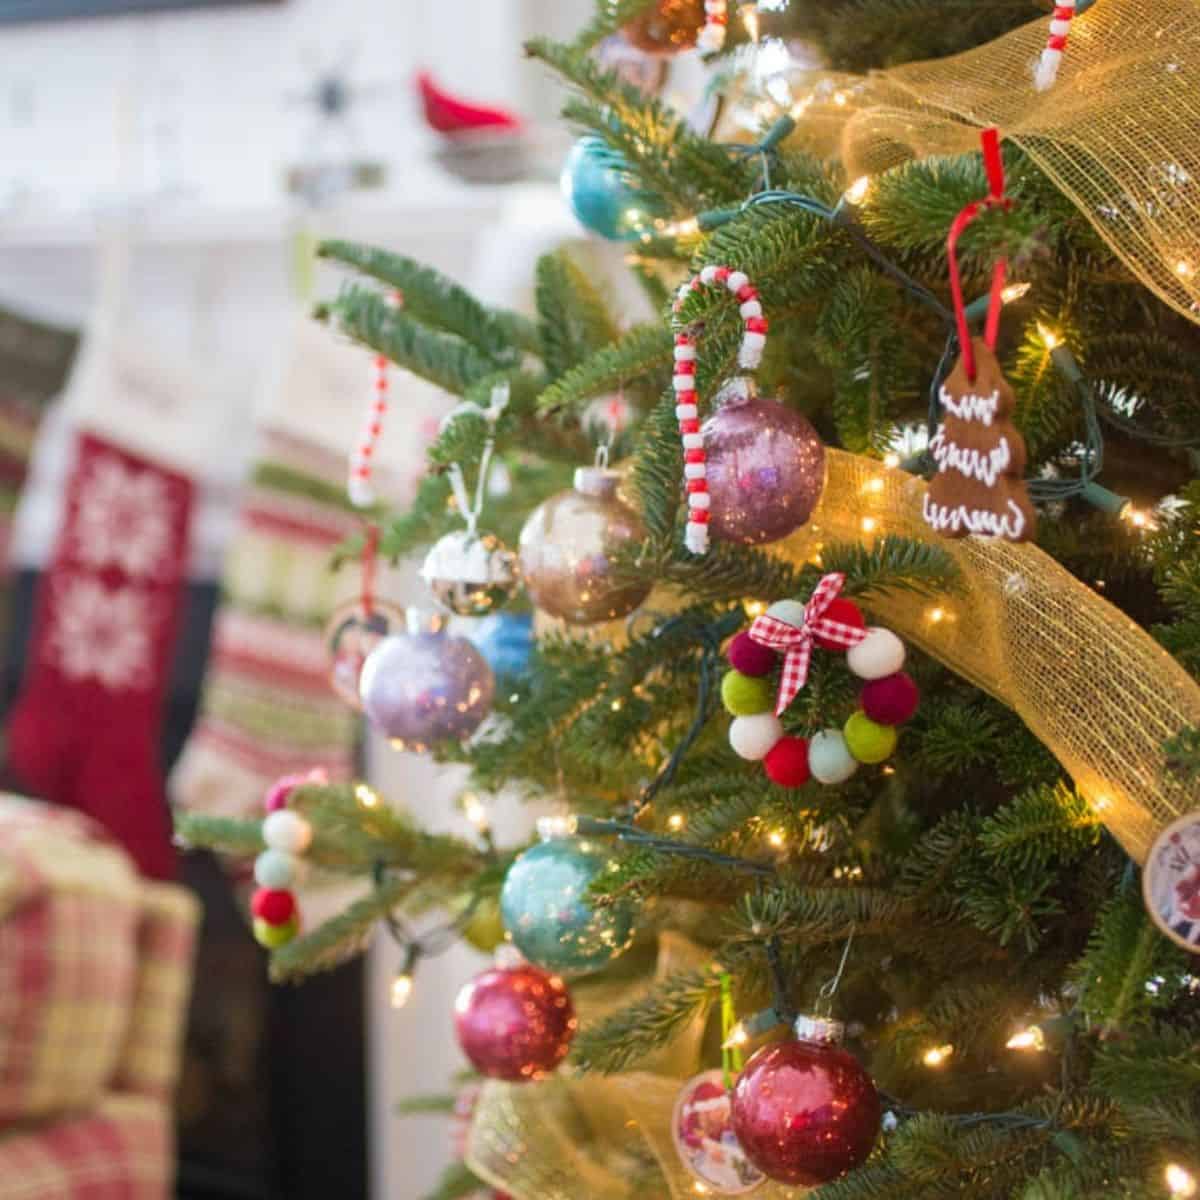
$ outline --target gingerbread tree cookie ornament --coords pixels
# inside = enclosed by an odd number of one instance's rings
[[[1037,519],[1023,477],[1026,459],[1025,442],[1011,421],[1015,400],[994,353],[982,338],[972,342],[975,371],[974,381],[967,376],[966,355],[961,356],[939,392],[944,417],[928,447],[939,469],[923,500],[923,517],[931,527],[950,538],[975,534],[1020,542],[1033,537]]]
[[[999,256],[994,265],[984,338],[971,338],[957,257],[958,240],[964,231],[985,209],[1012,207],[1006,195],[998,132],[992,127],[981,134],[984,164],[989,184],[989,195],[964,207],[952,224],[947,242],[951,291],[961,354],[938,394],[943,416],[929,449],[939,469],[923,500],[923,518],[936,531],[955,538],[972,534],[1018,542],[1033,538],[1037,519],[1023,477],[1026,460],[1025,443],[1011,420],[1015,400],[994,353],[1008,260]]]

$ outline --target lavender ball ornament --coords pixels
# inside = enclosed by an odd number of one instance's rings
[[[409,613],[409,632],[386,637],[369,655],[362,670],[360,688],[364,711],[373,726],[391,740],[395,748],[423,752],[430,743],[450,739],[463,739],[475,731],[491,710],[494,693],[494,679],[490,666],[469,640],[446,634],[438,617],[426,618]]]
[[[730,389],[719,409],[704,424],[701,431],[707,456],[707,479],[711,502],[709,529],[713,538],[745,544],[770,543],[784,538],[807,521],[821,496],[825,477],[825,453],[818,433],[803,415],[775,400]]]

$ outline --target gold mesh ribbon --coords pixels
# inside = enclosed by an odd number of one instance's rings
[[[964,54],[857,76],[820,73],[793,82],[800,128],[793,138],[818,154],[842,158],[850,178],[881,173],[909,159],[977,150],[979,128],[993,125],[1022,148],[1078,207],[1116,254],[1146,286],[1192,321],[1200,318],[1200,5],[1195,0],[1100,0],[1074,20],[1058,81],[1047,93],[1034,91],[1031,72],[1047,38],[1044,18]]]
[[[921,479],[845,451],[827,450],[828,476],[820,504],[809,523],[780,546],[793,562],[812,560],[826,541],[869,544],[887,534],[935,542],[948,552],[963,576],[957,591],[936,600],[900,593],[870,597],[869,614],[1014,710],[1063,765],[1101,820],[1135,860],[1142,863],[1157,832],[1172,819],[1200,807],[1200,784],[1186,784],[1165,772],[1164,741],[1187,726],[1200,725],[1200,686],[1136,624],[1033,545],[968,538],[956,541],[939,537],[925,525],[920,509],[926,485]]]

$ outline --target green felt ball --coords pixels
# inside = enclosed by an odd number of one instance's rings
[[[847,746],[854,758],[861,763],[874,764],[882,762],[894,752],[899,737],[896,728],[878,724],[870,719],[861,711],[857,711],[846,722],[843,732]]]
[[[733,669],[723,676],[721,688],[722,699],[726,709],[735,716],[748,716],[770,711],[772,707],[770,683],[766,678],[747,676]]]
[[[299,930],[298,916],[294,912],[290,919],[283,925],[271,925],[257,917],[253,922],[253,931],[256,941],[266,949],[276,949],[286,945],[296,937]]]

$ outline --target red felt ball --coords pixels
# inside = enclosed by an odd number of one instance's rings
[[[795,788],[802,786],[810,780],[810,771],[808,761],[808,741],[799,737],[785,736],[774,745],[763,760],[765,770],[771,780],[782,787]]]
[[[880,1097],[868,1073],[851,1054],[835,1044],[795,1040],[767,1045],[754,1054],[735,1083],[732,1101],[732,1122],[736,1138],[751,1163],[770,1178],[785,1184],[814,1187],[831,1181],[860,1165],[869,1156],[880,1131],[881,1111]]]
[[[870,719],[880,725],[895,726],[908,721],[916,713],[919,703],[919,691],[916,684],[906,672],[899,672],[892,675],[869,681],[863,687],[860,698],[863,711]]]
[[[853,601],[838,596],[830,604],[823,614],[824,618],[858,629],[865,629],[866,623],[864,615]],[[814,634],[814,642],[824,649],[844,652],[847,647],[819,634]]]
[[[461,1048],[477,1070],[490,1077],[518,1083],[539,1079],[555,1069],[566,1055],[578,1025],[570,995],[562,980],[533,966],[525,965],[508,969],[494,968],[483,972],[461,990],[455,1006],[455,1028]]]
[[[296,902],[293,893],[287,890],[259,888],[254,892],[251,904],[253,915],[272,926],[281,926],[290,921],[296,910]]]
[[[776,664],[777,656],[775,651],[753,640],[748,632],[744,631],[733,638],[728,648],[727,656],[732,666],[743,675],[757,677],[769,674]]]

